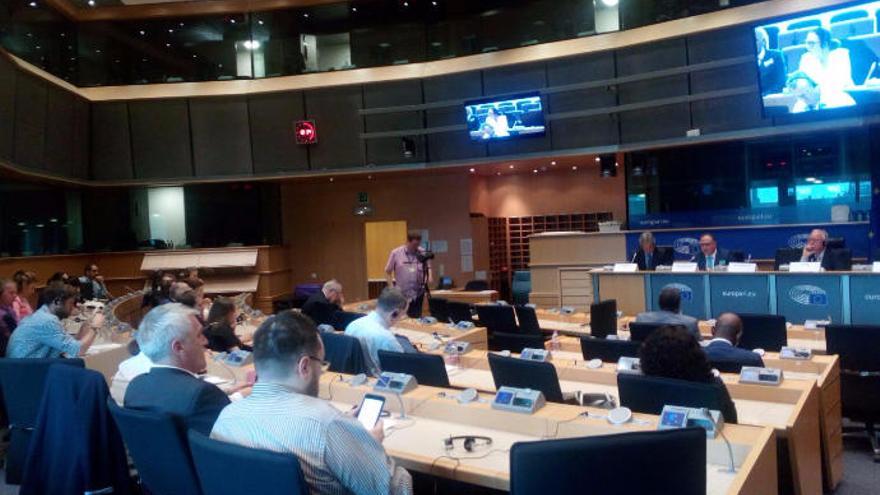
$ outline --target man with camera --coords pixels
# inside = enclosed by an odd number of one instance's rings
[[[420,246],[422,238],[421,233],[417,231],[410,231],[407,236],[407,243],[392,250],[385,268],[387,287],[397,287],[409,302],[407,315],[412,318],[417,318],[421,316],[426,283],[432,283],[432,273],[429,259],[433,258],[433,254]]]

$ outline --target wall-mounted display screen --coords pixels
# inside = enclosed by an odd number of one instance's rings
[[[854,107],[880,102],[880,31],[878,27],[878,13],[880,1],[871,1],[813,13],[761,25],[754,29],[757,62],[764,109],[768,115],[796,114],[828,109]]]
[[[510,97],[494,98],[467,102],[465,106],[468,131],[472,140],[481,141],[488,141],[526,136],[541,135],[545,134],[545,126],[542,101],[539,93],[530,93]]]

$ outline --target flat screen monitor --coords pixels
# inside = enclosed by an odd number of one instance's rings
[[[762,24],[754,28],[756,59],[765,114],[771,116],[817,112],[831,109],[854,108],[880,102],[880,33],[878,29],[877,16],[880,0],[821,10]]]
[[[468,132],[472,140],[479,141],[488,141],[503,140],[528,136],[540,136],[545,134],[545,124],[543,110],[543,103],[538,92],[505,97],[491,98],[467,102],[465,106]]]

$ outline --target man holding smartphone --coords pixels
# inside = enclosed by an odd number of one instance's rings
[[[229,405],[222,411],[211,432],[212,438],[252,448],[264,449],[297,455],[311,492],[317,494],[370,493],[399,495],[412,494],[412,481],[408,472],[394,464],[381,445],[384,439],[383,422],[379,419],[369,431],[355,418],[338,410],[328,402],[318,397],[320,377],[329,365],[325,360],[325,351],[318,330],[308,317],[291,311],[285,311],[267,319],[254,334],[254,362],[259,379],[249,397]]]

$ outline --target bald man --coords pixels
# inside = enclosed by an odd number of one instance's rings
[[[711,364],[722,363],[734,363],[744,366],[764,367],[763,359],[755,352],[737,347],[741,338],[743,325],[741,320],[736,314],[728,312],[722,314],[717,318],[716,323],[712,331],[713,339],[703,348]]]
[[[334,325],[336,313],[342,309],[341,307],[344,303],[344,295],[342,285],[337,280],[333,279],[324,283],[321,290],[311,295],[302,307],[302,312],[311,318],[316,325],[325,324]]]

